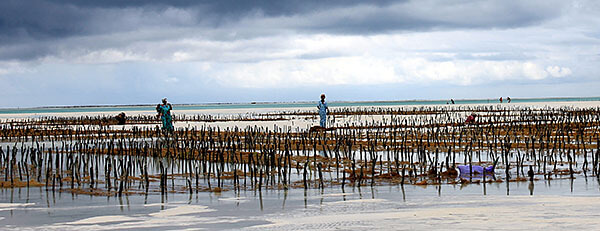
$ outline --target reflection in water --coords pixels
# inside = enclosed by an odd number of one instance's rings
[[[319,205],[321,205],[320,209],[321,208],[322,208],[324,197],[323,198],[324,190],[322,187],[320,190],[320,194],[321,196]]]
[[[262,190],[258,190],[259,195],[260,209],[262,212],[264,209],[262,194]]]
[[[573,191],[573,183],[574,179],[572,176],[570,179],[570,186],[571,194]]]
[[[109,218],[113,216],[130,219],[148,219],[149,223],[158,222],[153,215],[161,210],[171,209],[182,204],[193,205],[205,205],[219,212],[218,216],[224,215],[241,218],[239,226],[229,225],[224,229],[233,229],[248,226],[247,221],[254,219],[268,219],[274,216],[263,216],[269,214],[291,214],[295,216],[312,211],[311,216],[327,215],[336,212],[379,211],[409,207],[418,209],[421,202],[429,208],[438,209],[449,200],[467,203],[473,195],[481,195],[482,188],[484,196],[482,202],[488,206],[507,206],[484,198],[502,198],[508,202],[519,200],[529,203],[522,195],[531,195],[531,201],[547,199],[549,195],[556,196],[572,196],[569,191],[583,195],[598,195],[596,179],[586,182],[582,179],[574,179],[568,186],[566,180],[555,181],[551,190],[548,181],[536,186],[534,182],[513,182],[455,185],[430,185],[425,187],[400,185],[396,187],[384,186],[375,186],[370,189],[371,197],[362,194],[362,190],[357,187],[342,189],[327,188],[323,189],[293,189],[280,191],[270,190],[255,191],[254,195],[249,191],[247,199],[245,191],[226,191],[221,194],[211,193],[196,193],[196,200],[191,201],[188,195],[177,194],[123,195],[123,197],[84,196],[61,194],[43,190],[38,191],[33,189],[28,193],[23,189],[1,189],[0,200],[7,202],[11,200],[15,203],[32,202],[29,208],[13,208],[0,211],[0,217],[5,217],[0,222],[0,229],[4,229],[9,225],[22,228],[33,227],[43,227],[47,224],[55,224],[105,216]],[[206,227],[211,230],[210,221],[203,225],[197,220],[188,227]],[[27,227],[29,220],[40,218],[35,224]],[[513,196],[508,197],[502,196],[505,191]],[[205,220],[208,213],[198,216]],[[222,200],[228,198],[239,198],[235,200]],[[405,210],[393,210],[404,214]],[[223,229],[213,225],[211,229]],[[325,223],[334,221],[317,220]],[[394,190],[387,190],[383,187],[388,187]],[[181,230],[189,226],[180,226]],[[77,227],[70,225],[67,229]],[[508,184],[503,188],[502,183]],[[537,190],[534,197],[533,190]],[[94,206],[93,210],[88,206]]]
[[[164,206],[166,203],[167,194],[165,193],[166,194],[162,194],[161,197],[161,210],[164,210],[165,208]]]
[[[532,194],[533,196],[534,186],[534,182],[532,181],[530,181],[528,188],[531,196]]]
[[[487,195],[487,190],[486,185],[487,185],[485,181],[484,180],[483,187],[483,195]]]
[[[123,197],[118,197],[120,207],[119,205],[119,207],[121,211],[122,213],[123,211],[123,206],[124,208],[123,203]]]
[[[285,204],[287,199],[288,194],[288,190],[286,188],[284,191],[284,196],[282,206],[282,210],[286,209],[285,208]],[[239,206],[239,203],[238,204]]]
[[[401,184],[402,195],[403,201],[404,202],[406,202],[406,197],[405,193],[404,184]]]
[[[374,187],[371,187],[372,198],[370,199],[375,199],[375,192]]]
[[[305,188],[304,191],[304,208],[307,208],[307,190],[309,190]]]

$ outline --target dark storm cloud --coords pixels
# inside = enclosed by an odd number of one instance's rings
[[[28,1],[8,0],[0,2],[0,42],[19,42],[30,39],[52,39],[77,34],[84,30],[87,19],[86,11],[69,5],[60,5],[44,1]]]
[[[166,1],[153,0],[143,1],[103,0],[99,1],[95,0],[72,1],[58,0],[2,0],[0,4],[0,42],[14,42],[26,39],[34,39],[39,40],[59,38],[70,36],[103,32],[111,32],[100,24],[109,24],[120,23],[118,28],[112,28],[113,30],[126,29],[136,29],[131,26],[144,27],[144,23],[133,25],[119,22],[119,18],[125,15],[116,15],[112,18],[104,18],[102,14],[108,14],[115,11],[121,11],[125,9],[139,9],[147,13],[155,12],[159,13],[170,7],[190,10],[198,16],[198,21],[189,23],[188,27],[204,21],[211,21],[215,27],[226,21],[236,20],[250,13],[259,12],[266,17],[302,14],[307,12],[325,10],[342,6],[350,6],[362,2],[356,0],[344,1],[340,0],[334,1],[294,1],[290,0],[268,1],[245,1],[229,0],[207,1],[176,0]],[[373,1],[368,3],[382,7],[390,1]]]
[[[526,2],[492,1],[413,1],[405,3],[384,6],[358,5],[352,7],[331,9],[318,15],[317,20],[310,20],[305,24],[301,24],[300,28],[310,31],[351,34],[368,34],[401,31],[430,31],[435,30],[513,28],[533,25],[560,16],[561,8],[549,5],[537,4],[532,1]]]
[[[150,0],[146,1],[98,0],[67,1],[63,0],[2,0],[0,4],[0,60],[30,60],[62,52],[61,48],[87,50],[94,51],[97,47],[119,49],[136,40],[143,41],[154,39],[166,41],[190,37],[200,37],[211,40],[233,40],[289,33],[309,34],[313,33],[358,35],[397,32],[493,28],[509,28],[531,25],[560,15],[560,8],[548,3],[495,1],[374,1],[340,0],[329,1],[313,0],[296,1],[292,0],[258,1],[221,0],[209,1],[175,0],[168,1]],[[99,35],[102,38],[78,40],[79,45],[65,39]],[[128,37],[109,38],[116,33],[129,33]],[[138,32],[149,28],[155,31],[150,35]]]
[[[220,14],[242,14],[249,11],[260,10],[267,15],[272,16],[295,14],[310,11],[327,9],[327,8],[360,4],[366,2],[362,0],[330,0],[326,1],[308,0],[301,1],[293,0],[196,0],[134,0],[130,1],[116,0],[105,0],[101,1],[93,0],[71,1],[65,0],[46,0],[50,2],[62,5],[73,5],[81,7],[119,8],[126,7],[163,7],[167,6],[180,7],[193,7],[198,6],[206,8],[215,13]],[[374,0],[367,3],[382,6],[392,3],[404,2],[404,0],[399,1],[387,0]]]

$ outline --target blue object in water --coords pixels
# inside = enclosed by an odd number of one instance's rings
[[[471,167],[468,165],[460,165],[458,166],[457,166],[460,172],[460,175],[470,175],[470,169],[473,169],[472,170],[473,175],[484,174],[494,174],[494,165],[491,165],[485,168],[481,166],[473,165]]]

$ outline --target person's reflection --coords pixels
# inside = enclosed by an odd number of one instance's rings
[[[529,179],[529,183],[530,181],[528,188],[530,192],[530,195],[533,195],[534,185],[534,177],[535,175],[531,165],[529,167],[528,173]]]
[[[530,195],[533,195],[534,188],[534,184],[533,181],[530,181],[528,188],[530,192]]]

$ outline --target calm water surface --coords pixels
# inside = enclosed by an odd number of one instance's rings
[[[203,192],[198,194],[138,195],[118,197],[93,196],[47,191],[42,188],[0,189],[0,230],[38,229],[57,230],[112,230],[117,229],[140,230],[175,230],[188,229],[235,230],[242,229],[273,230],[382,229],[432,229],[461,228],[464,224],[480,222],[480,219],[501,219],[495,222],[513,222],[522,216],[535,220],[560,219],[585,219],[579,223],[594,227],[600,199],[600,188],[596,178],[579,178],[572,180],[537,181],[532,184],[525,182],[497,183],[484,184],[428,186],[398,185],[355,188],[334,188],[307,190],[302,189],[250,191],[213,193]],[[559,229],[569,222],[560,224],[548,223],[549,229]],[[442,221],[434,222],[438,217],[446,217]],[[449,226],[439,226],[451,220]],[[503,225],[495,227],[512,229]],[[477,214],[480,209],[485,215]]]

